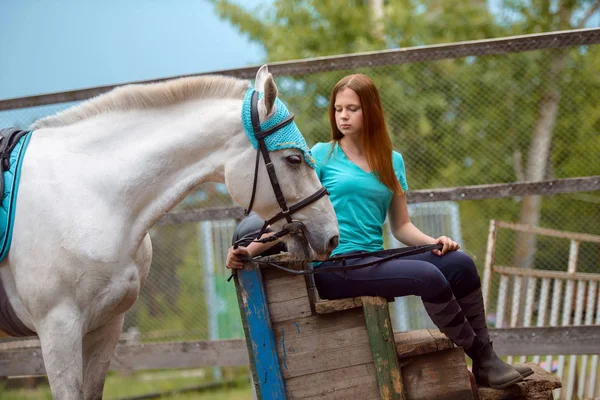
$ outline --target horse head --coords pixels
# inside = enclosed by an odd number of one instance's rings
[[[256,74],[255,89],[249,89],[243,104],[242,117],[244,128],[243,134],[248,138],[245,148],[235,157],[225,163],[225,182],[231,196],[238,204],[252,209],[267,222],[278,214],[281,218],[271,224],[275,230],[283,229],[290,222],[299,222],[302,228],[284,237],[290,252],[300,257],[310,256],[307,245],[313,250],[317,257],[327,256],[337,246],[339,235],[336,217],[329,198],[321,195],[325,193],[315,170],[315,163],[303,137],[293,121],[284,104],[279,100],[277,87],[265,64]],[[261,153],[260,136],[265,132],[264,150]],[[256,110],[254,122],[251,115],[253,106]],[[303,206],[309,199],[319,198]],[[286,213],[287,205],[292,212]],[[278,198],[277,182],[280,188]]]

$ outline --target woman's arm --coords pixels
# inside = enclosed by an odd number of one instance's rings
[[[439,243],[443,245],[443,249],[432,251],[437,255],[442,255],[450,251],[454,251],[459,249],[459,245],[448,237],[442,236],[436,239],[421,232],[410,220],[407,206],[405,194],[394,194],[388,211],[388,215],[392,233],[397,240],[409,246]]]
[[[252,242],[246,247],[241,246],[235,249],[231,246],[228,250],[226,263],[226,267],[229,268],[241,269],[243,266],[243,261],[241,257],[247,257],[251,258],[262,253],[277,244],[282,239],[278,239],[271,242],[264,243]],[[270,232],[262,235],[260,239],[271,236],[275,233]]]

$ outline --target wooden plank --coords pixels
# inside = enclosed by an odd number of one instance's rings
[[[260,267],[262,271],[264,281],[267,282],[271,280],[280,278],[285,277],[296,276],[286,271],[279,269],[267,265],[263,265],[255,264]],[[287,268],[296,269],[302,264],[298,263],[299,264],[288,264],[284,266]],[[281,253],[277,256],[287,256],[281,261],[286,261],[287,258],[292,256],[288,253]]]
[[[561,384],[559,378],[554,375],[549,373],[534,363],[525,364],[534,370],[534,374],[519,383],[503,389],[494,389],[486,387],[480,387],[478,391],[479,393],[479,400],[492,400],[517,399],[552,399],[551,394],[553,389],[561,388]]]
[[[508,282],[509,278],[507,274],[502,274],[500,279],[500,283],[498,291],[497,304],[497,311],[496,326],[501,329],[504,325],[504,317],[508,287]]]
[[[373,359],[362,309],[352,309],[335,314],[323,315],[313,315],[302,318],[273,323],[274,334],[278,345],[277,349],[281,363],[281,369],[286,380],[286,386],[295,378],[317,374],[322,374],[344,368],[372,363]],[[317,390],[318,386],[310,388]]]
[[[558,355],[599,354],[598,343],[600,343],[600,326],[575,326],[547,327],[541,328],[537,327],[525,328],[495,329],[490,329],[490,337],[494,344],[494,349],[498,354],[503,356],[510,355],[537,355],[535,354]]]
[[[495,198],[511,198],[515,196],[544,195],[596,191],[600,190],[600,175],[584,177],[570,178],[532,182],[519,182],[466,186],[460,187],[413,190],[406,193],[407,203],[411,204],[441,201],[448,201],[473,200]],[[243,215],[243,207],[208,209],[199,209],[179,214],[166,214],[160,223],[166,224],[195,222],[210,219],[241,219]],[[598,235],[583,234],[517,224],[501,221],[496,221],[500,226],[514,230],[523,231],[558,237],[571,238],[582,241],[600,242]]]
[[[560,307],[560,302],[562,291],[562,285],[563,281],[559,279],[553,279],[553,294],[552,299],[550,321],[549,326],[551,327],[558,326],[559,311]],[[546,355],[546,369],[548,372],[552,371],[553,359],[552,355]],[[544,354],[549,354],[547,353],[541,353]]]
[[[442,333],[438,330],[415,330],[417,331],[399,332],[394,333],[394,338],[397,355],[400,360],[418,355],[426,354],[443,350],[450,349],[455,347],[454,343]]]
[[[482,291],[484,303],[484,309],[487,310],[488,308],[488,304],[489,292],[491,287],[492,275],[492,266],[494,262],[497,232],[496,221],[492,219],[489,224],[488,235],[484,265],[484,274],[482,282]]]
[[[439,350],[443,350],[452,348],[456,347],[454,343],[444,334],[440,331],[436,329],[430,329],[429,331],[432,336],[436,341]]]
[[[294,346],[290,346],[285,342],[280,348],[285,346],[286,350],[285,355],[281,349],[279,353],[282,360],[281,365],[283,376],[287,379],[295,377],[337,369],[341,367],[360,365],[366,362],[373,362],[372,352],[368,343],[352,343],[352,337],[348,336],[343,336],[345,345],[336,344],[336,346],[326,347],[317,346],[318,348],[311,352],[296,352]],[[288,347],[290,347],[295,351],[287,351]]]
[[[598,354],[594,354],[591,359],[591,365],[590,374],[591,378],[589,383],[588,392],[588,397],[592,398],[594,396],[594,392],[600,396],[600,381],[599,377],[600,375],[599,371],[600,367],[600,358]],[[600,287],[598,293],[598,303],[596,311],[595,325],[600,325]]]
[[[316,302],[315,307],[317,314],[326,314],[333,313],[354,308],[362,307],[362,301],[360,297],[356,297],[354,298],[348,298],[332,300],[323,300]]]
[[[359,365],[331,370],[288,379],[286,383],[288,398],[298,400],[346,400],[351,399],[372,400],[376,400],[380,399],[379,390],[376,378],[375,367],[373,363],[368,363]]]
[[[569,279],[566,284],[565,296],[563,302],[562,326],[569,326],[571,323],[572,303],[573,299],[574,281]],[[569,276],[575,275],[579,250],[579,242],[575,240],[570,240],[570,247],[568,263],[568,272]],[[558,367],[557,374],[561,380],[564,378],[565,368],[565,355],[559,355],[558,360]],[[565,390],[571,389],[567,385],[561,392],[561,398],[566,396]]]
[[[196,341],[118,345],[109,369],[126,371],[151,369],[190,368],[205,366],[240,366],[249,364],[248,354],[245,341],[241,339],[235,340],[213,341]],[[38,346],[0,351],[0,376],[18,376],[41,375],[45,374],[41,350]]]
[[[368,346],[368,337],[366,328],[360,325],[359,327],[349,328],[332,332],[321,333],[309,336],[296,334],[293,329],[287,331],[281,330],[276,337],[278,345],[278,350],[280,353],[284,347],[287,354],[287,359],[282,359],[282,363],[291,359],[302,357],[308,355],[312,358],[315,353],[331,351],[341,348],[351,348],[353,345],[357,347],[363,345]]]
[[[538,316],[536,326],[538,327],[542,327],[545,325],[546,315],[548,307],[548,298],[551,280],[545,277],[542,281],[541,291],[540,296],[538,302]],[[534,363],[539,364],[541,359],[540,355],[535,355],[533,361]]]
[[[245,340],[241,339],[236,340],[218,341],[179,342],[175,343],[154,343],[130,345],[118,345],[111,366],[114,369],[142,370],[147,369],[178,368],[187,368],[198,367],[199,362],[208,366],[225,366],[248,365],[248,357]]]
[[[600,243],[600,235],[587,234],[578,232],[573,232],[539,227],[537,226],[526,225],[503,221],[497,221],[498,227],[506,228],[517,231],[529,233],[533,233],[547,236],[567,239],[582,242],[587,242]],[[573,251],[577,251],[577,249],[573,250],[574,246],[578,247],[578,243],[576,244],[571,243],[570,254],[573,254]]]
[[[555,32],[540,33],[508,37],[397,49],[330,56],[269,63],[269,71],[275,76],[296,76],[321,72],[387,65],[391,65],[475,56],[515,53],[550,48],[570,47],[600,43],[600,29],[589,28]],[[0,111],[13,109],[84,100],[99,95],[119,86],[136,83],[142,84],[158,82],[167,79],[213,74],[233,76],[252,80],[261,65],[255,65],[241,68],[220,70],[202,73],[181,75],[158,79],[137,81],[105,86],[3,100],[0,100]]]
[[[432,190],[417,190],[406,192],[407,203],[418,203],[444,201],[477,200],[496,198],[508,198],[516,196],[543,195],[551,195],[561,193],[566,193],[596,191],[600,190],[600,176],[591,176],[589,177],[575,178],[530,182],[525,182],[502,184],[495,184],[479,185],[450,188],[443,188]]]
[[[269,266],[263,266],[258,266],[262,269],[263,279],[266,283],[271,280],[280,278],[294,276],[294,275],[286,271]],[[287,253],[280,253],[280,255],[289,254]],[[286,264],[286,268],[290,267]]]
[[[509,327],[513,328],[517,327],[517,322],[519,318],[520,307],[521,301],[521,295],[522,277],[516,275],[513,279],[512,297],[511,306],[511,313]],[[509,356],[506,361],[507,363],[512,364],[514,363],[512,356]]]
[[[283,333],[289,337],[293,334],[295,338],[301,339],[305,338],[310,341],[314,341],[316,336],[324,334],[333,334],[339,331],[353,328],[362,327],[366,336],[366,328],[362,309],[354,309],[341,312],[333,315],[331,314],[320,316],[310,316],[302,318],[273,323],[273,327],[275,338],[279,340],[279,338]]]
[[[577,280],[596,281],[596,282],[600,281],[600,274],[592,273],[572,273],[556,271],[529,269],[525,269],[503,266],[494,266],[493,271],[503,275],[519,276],[523,277],[527,276],[529,277],[546,278],[566,280],[570,281]]]
[[[454,201],[496,198],[511,198],[515,196],[546,195],[594,191],[600,190],[600,176],[588,176],[590,177],[568,178],[535,182],[520,182],[480,185],[474,185],[462,187],[413,190],[406,193],[407,203],[411,204],[450,200]],[[184,213],[167,213],[158,223],[163,225],[172,224],[192,223],[206,220],[239,219],[243,218],[243,207],[220,207],[216,208],[195,209]],[[550,229],[517,224],[501,221],[496,222],[504,227],[515,230],[536,233],[550,236],[561,237],[583,241],[600,242],[600,238],[596,235],[591,235],[573,232],[566,232]]]
[[[320,329],[319,323],[315,321],[311,324],[305,323],[310,319],[321,319],[315,315],[304,319],[303,325],[295,326],[293,321],[288,321],[284,324],[274,324],[274,329],[278,345],[277,349],[281,363],[282,374],[286,379],[340,368],[372,362],[373,358],[371,351],[366,327],[363,322],[362,326],[351,327],[345,324],[339,325],[327,324]],[[348,324],[354,324],[353,320]]]
[[[387,400],[405,398],[401,372],[395,347],[391,320],[387,300],[382,297],[376,297],[364,296],[361,298],[363,305],[363,309],[370,343],[377,375],[381,398]]]
[[[251,268],[247,262],[243,269],[237,271],[235,276],[236,291],[241,314],[253,377],[255,391],[258,397],[264,399],[285,399],[285,383],[279,365],[279,361],[276,349],[276,344],[271,326],[271,319],[263,284],[260,268]]]
[[[473,399],[473,395],[468,371],[466,367],[464,352],[459,348],[454,348],[410,358],[403,364],[402,373],[406,398],[412,400],[450,400]]]
[[[269,310],[271,314],[271,321],[275,323],[290,320],[294,320],[312,315],[310,303],[308,296],[303,296],[305,297],[279,302],[268,303]]]
[[[302,298],[308,296],[305,280],[302,276],[289,275],[274,279],[265,280],[264,285],[268,303],[282,302]]]
[[[583,355],[581,361],[581,372],[578,384],[578,398],[584,398],[586,384],[591,387],[594,377],[588,366],[588,355]],[[588,286],[585,318],[584,325],[592,325],[595,306],[597,282],[590,282]],[[593,393],[588,395],[588,397],[592,397]]]
[[[581,325],[583,316],[583,304],[585,295],[586,285],[586,281],[578,281],[577,289],[576,302],[576,309],[573,324],[575,326]],[[577,356],[573,355],[569,357],[569,366],[566,385],[566,398],[574,398],[574,391],[576,375],[577,361]],[[580,374],[584,375],[588,371],[582,370]]]

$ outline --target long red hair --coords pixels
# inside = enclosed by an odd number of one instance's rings
[[[344,136],[337,127],[335,116],[335,102],[338,92],[346,88],[352,89],[359,96],[363,117],[362,142],[364,152],[369,166],[380,181],[394,193],[404,193],[393,169],[392,158],[392,143],[385,122],[379,93],[374,83],[368,76],[361,74],[353,74],[342,78],[335,86],[332,91],[329,106],[329,116],[332,133],[333,144],[338,143]]]

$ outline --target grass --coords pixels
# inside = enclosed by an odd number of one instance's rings
[[[212,371],[209,367],[204,369],[178,370],[146,371],[135,372],[128,375],[112,373],[107,377],[104,393],[104,398],[108,400],[118,399],[155,393],[166,393],[197,386],[213,382]],[[177,393],[152,398],[167,400],[252,400],[252,392],[247,375],[247,368],[223,368],[223,380],[233,382],[229,386],[182,393]],[[5,400],[52,400],[51,392],[46,382],[35,389],[8,389],[0,382],[0,399]]]

